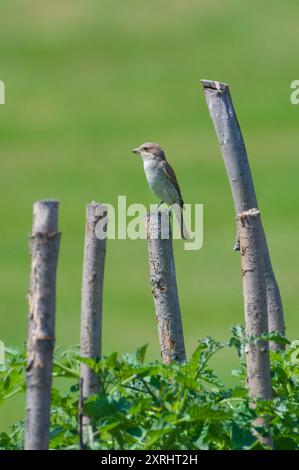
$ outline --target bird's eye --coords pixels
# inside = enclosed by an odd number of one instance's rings
[[[144,152],[145,151],[148,151],[148,147],[143,147]]]

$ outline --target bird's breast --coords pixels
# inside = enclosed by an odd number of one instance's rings
[[[144,164],[144,169],[147,181],[153,193],[162,200],[170,204],[176,202],[177,196],[176,190],[165,173],[163,169],[157,162],[145,161]]]
[[[150,186],[154,185],[156,181],[159,177],[159,171],[158,166],[154,161],[154,163],[150,161],[145,161],[144,164],[144,169],[147,180]]]

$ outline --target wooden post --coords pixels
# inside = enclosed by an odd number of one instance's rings
[[[224,161],[233,197],[236,215],[254,208],[258,208],[257,200],[247,154],[243,138],[233,105],[228,85],[226,84],[208,80],[201,80],[205,95],[210,115],[214,125]],[[262,240],[260,252],[264,259],[265,278],[267,298],[267,309],[269,332],[277,331],[283,335],[285,334],[285,329],[283,309],[278,285],[276,281],[271,262],[265,234],[261,223],[261,236]],[[269,347],[274,350],[282,349],[285,347],[279,343],[271,342]]]
[[[245,318],[246,326],[246,335],[248,338],[260,336],[268,332],[267,315],[267,304],[264,271],[264,259],[260,255],[260,251],[262,244],[262,240],[260,220],[260,214],[257,209],[253,209],[239,214],[237,218],[239,228],[241,261],[243,286]],[[250,341],[247,353],[248,382],[249,392],[250,396],[267,399],[271,399],[271,389],[270,366],[267,341],[260,341],[254,342]]]
[[[242,213],[237,216],[237,222],[239,231],[242,274],[246,331],[246,335],[249,341],[247,347],[247,383],[250,397],[269,400],[272,396],[270,368],[269,349],[268,341],[254,340],[251,338],[257,338],[268,331],[266,286],[264,273],[265,269],[264,264],[264,258],[260,255],[263,244],[262,227],[260,221],[260,214],[258,210],[254,208]],[[258,436],[262,443],[271,446],[272,442],[271,439]],[[267,424],[264,419],[259,418],[254,424],[259,426]]]
[[[25,450],[46,450],[49,446],[50,409],[52,374],[52,363],[54,343],[55,310],[56,290],[56,272],[60,239],[60,234],[58,230],[58,201],[47,200],[36,202],[33,207],[33,220],[32,233],[30,237],[31,263],[31,271],[29,297],[29,317],[27,351],[27,379],[26,402],[25,435]]]
[[[181,362],[186,360],[183,332],[179,303],[176,279],[169,214],[169,210],[148,213],[146,221],[147,227],[148,249],[152,290],[156,313],[161,353],[163,363],[168,364],[174,360]]]
[[[106,249],[106,238],[102,239],[98,239],[95,232],[97,224],[104,216],[107,212],[107,208],[94,202],[87,205],[86,212],[86,220],[85,241],[83,267],[81,314],[81,331],[80,348],[82,357],[95,359],[101,357],[102,308],[104,268]],[[81,366],[81,378],[80,382],[83,389],[82,392],[83,399],[97,393],[99,389],[99,384],[97,376],[94,373],[87,365],[82,363]],[[83,421],[84,428],[88,424],[88,420],[84,416]],[[84,430],[83,435],[87,435]]]

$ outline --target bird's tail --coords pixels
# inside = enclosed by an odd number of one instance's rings
[[[188,232],[187,228],[184,222],[183,211],[184,207],[182,205],[181,210],[180,225],[181,231],[181,235],[184,240],[190,240],[190,236]]]

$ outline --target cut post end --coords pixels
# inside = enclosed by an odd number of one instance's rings
[[[58,231],[58,214],[59,200],[41,200],[35,202],[33,206],[33,217],[32,234],[39,233],[53,233]]]
[[[201,79],[200,81],[202,85],[204,90],[206,89],[210,89],[223,92],[227,89],[229,88],[228,84],[221,82],[220,82],[213,80]]]
[[[100,203],[93,201],[92,202],[86,205],[86,211],[87,219],[93,219],[97,218],[98,219],[102,217],[108,213],[108,207]]]

